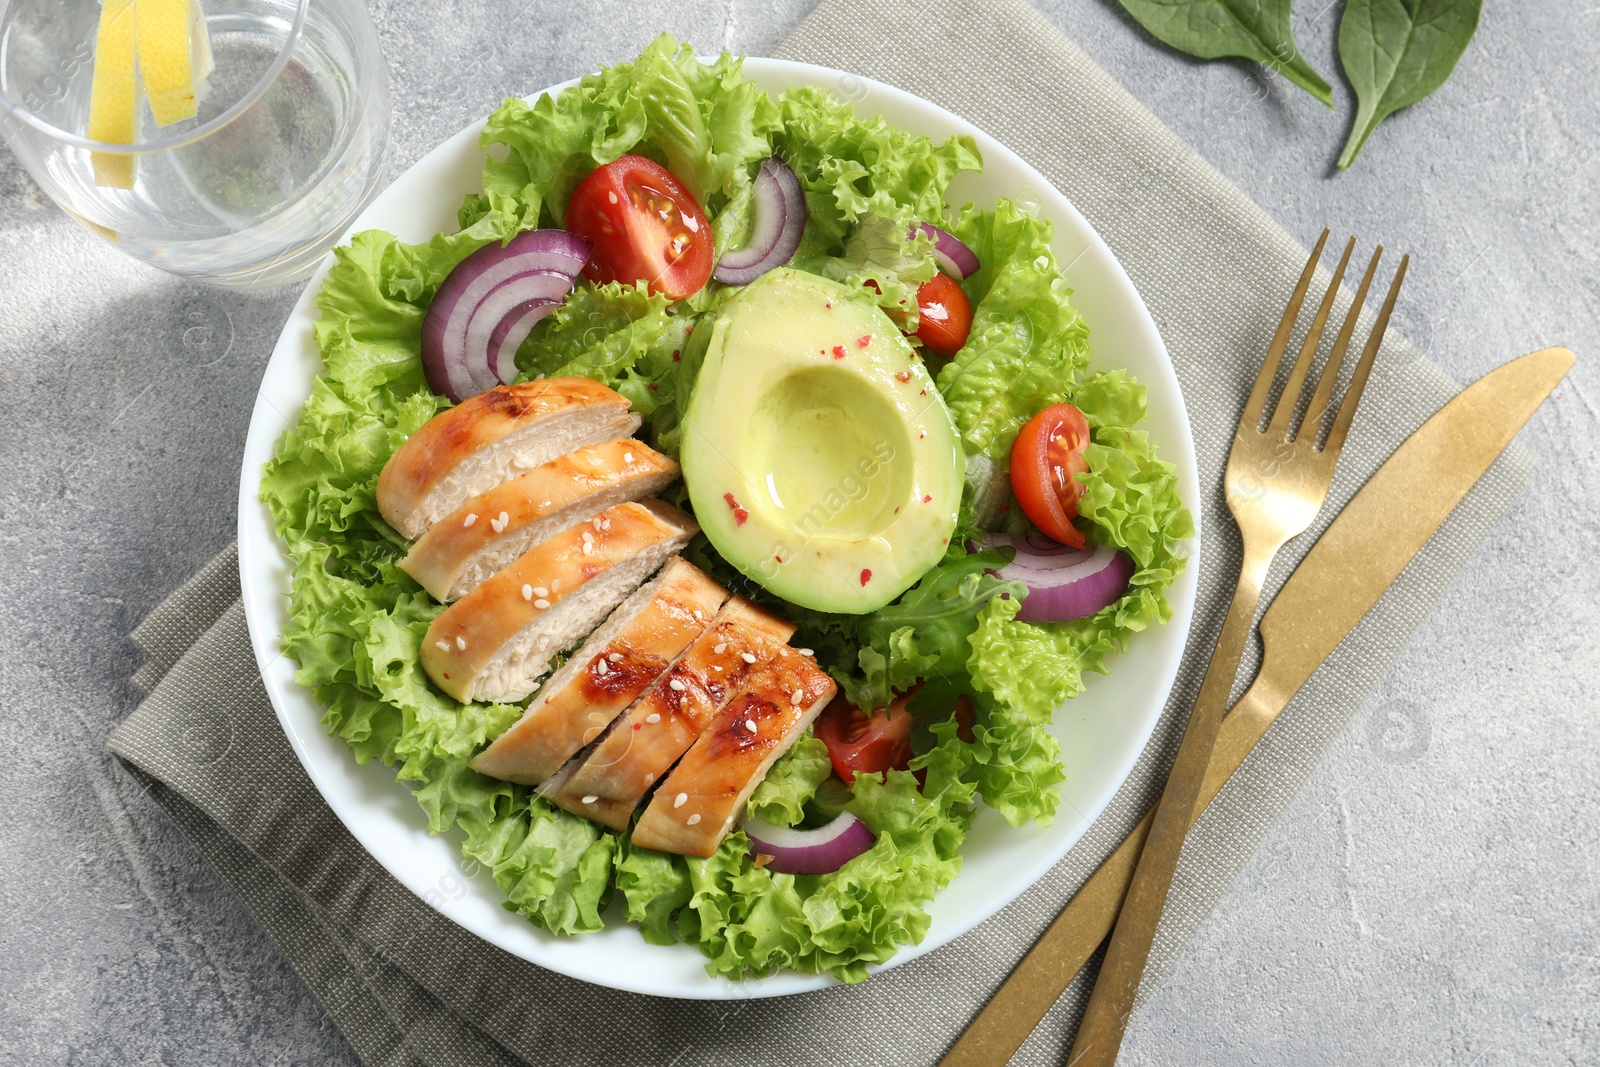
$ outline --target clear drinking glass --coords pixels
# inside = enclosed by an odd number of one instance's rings
[[[304,278],[381,187],[386,175],[390,105],[386,69],[370,16],[361,0],[193,0],[192,18],[203,18],[212,59],[194,117],[158,127],[145,92],[138,92],[133,144],[94,141],[87,136],[101,4],[95,0],[0,0],[0,136],[42,188],[69,215],[131,256],[175,274],[221,285],[260,288]],[[96,171],[127,167],[132,158],[132,189],[96,183]]]

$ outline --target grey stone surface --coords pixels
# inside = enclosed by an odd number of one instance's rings
[[[1327,223],[1416,256],[1396,326],[1463,383],[1520,352],[1556,342],[1575,348],[1581,363],[1523,436],[1539,462],[1532,484],[1288,812],[1130,1033],[1125,1063],[1589,1063],[1600,1061],[1599,659],[1590,642],[1600,626],[1600,380],[1592,360],[1600,338],[1600,10],[1589,0],[1489,4],[1478,39],[1441,93],[1384,125],[1350,174],[1331,174],[1351,105],[1341,87],[1336,115],[1284,83],[1238,63],[1192,63],[1152,42],[1108,0],[1047,0],[1042,9],[1128,88],[1306,243]],[[133,705],[131,626],[232,537],[240,451],[255,389],[294,292],[224,293],[202,289],[129,262],[52,209],[8,155],[0,158],[0,587],[13,616],[0,635],[0,723],[12,753],[0,782],[0,1064],[346,1064],[355,1058],[245,911],[102,747],[107,732]],[[710,49],[768,50],[807,11],[808,1],[575,5],[466,0],[427,5],[374,2],[395,85],[398,167],[500,100],[630,55],[663,28]],[[1306,54],[1334,81],[1337,4],[1301,0],[1295,24]]]

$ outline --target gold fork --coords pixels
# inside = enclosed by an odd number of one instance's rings
[[[1325,500],[1337,462],[1406,272],[1410,257],[1403,257],[1322,448],[1316,447],[1343,361],[1383,250],[1376,248],[1296,432],[1291,433],[1293,419],[1356,239],[1349,240],[1298,354],[1265,433],[1261,429],[1271,388],[1329,233],[1324,230],[1292,295],[1245,406],[1232,445],[1224,483],[1227,501],[1242,535],[1243,561],[1239,582],[1139,860],[1070,1055],[1069,1067],[1111,1065],[1116,1059],[1217,736],[1271,562],[1281,547],[1308,528]]]

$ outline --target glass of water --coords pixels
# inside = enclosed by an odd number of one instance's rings
[[[133,15],[137,4],[161,4],[161,0],[0,0],[0,136],[44,191],[74,219],[128,254],[171,273],[224,286],[255,288],[304,279],[386,181],[390,105],[386,68],[363,0],[189,0],[189,28],[158,39],[169,51],[156,51],[156,31],[134,45],[133,27],[171,15],[172,1]],[[194,115],[173,121],[170,97],[172,47],[193,50]],[[103,66],[100,140],[90,136],[96,65]],[[116,141],[103,131],[107,112],[127,115]],[[120,84],[126,87],[118,109],[105,106]],[[152,104],[166,109],[166,124],[158,126]]]

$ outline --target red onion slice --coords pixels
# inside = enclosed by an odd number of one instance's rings
[[[514,380],[518,372],[514,359],[518,349],[536,324],[556,310],[563,301],[555,299],[533,299],[517,306],[496,324],[488,341],[489,361],[499,381],[509,383]]]
[[[959,280],[964,280],[977,272],[981,265],[978,258],[967,245],[947,231],[927,223],[920,223],[914,228],[927,234],[934,242],[933,256],[941,270]]]
[[[767,272],[788,263],[800,245],[807,217],[806,203],[798,179],[790,167],[775,155],[763,162],[753,183],[752,198],[753,219],[750,235],[741,248],[725,252],[719,259],[713,274],[714,279],[727,285],[745,285]]]
[[[1075,549],[1039,536],[1018,537],[1002,534],[988,534],[989,547],[1013,547],[1016,551],[1015,559],[996,573],[1002,579],[1022,581],[1029,589],[1017,617],[1021,621],[1034,622],[1062,621],[1090,616],[1116,601],[1125,593],[1135,569],[1133,560],[1123,552],[1107,546],[1093,546],[1083,549]]]
[[[464,258],[448,275],[431,302],[423,323],[420,351],[429,388],[458,402],[515,377],[514,365],[490,351],[490,342],[500,322],[531,301],[562,301],[590,256],[590,242],[563,230],[534,230],[518,233],[507,245],[492,243]]]
[[[777,827],[751,815],[746,814],[740,822],[752,845],[752,851],[774,856],[767,869],[778,873],[797,874],[824,874],[836,871],[847,862],[871,848],[876,836],[853,814],[844,812],[825,826],[809,830]]]

